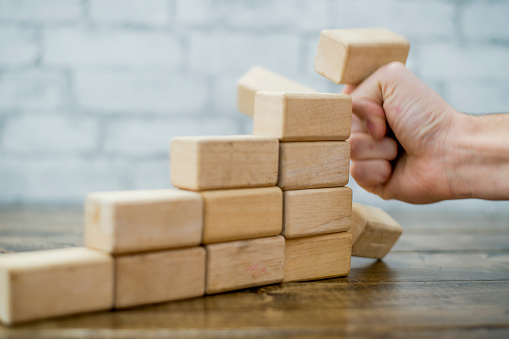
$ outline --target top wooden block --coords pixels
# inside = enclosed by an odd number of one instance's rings
[[[255,98],[254,135],[278,137],[280,141],[309,141],[336,140],[340,141],[345,140],[350,136],[352,108],[352,101],[350,95],[340,94],[318,93],[292,93],[261,91],[256,94]]]
[[[219,189],[275,186],[278,175],[279,142],[277,138],[255,136],[249,135],[237,135],[239,136],[197,137],[179,137],[172,140],[171,145],[171,179],[174,186],[185,189],[198,191]]]
[[[314,65],[315,71],[330,80],[336,83],[357,84],[361,82],[380,67],[390,62],[397,61],[405,63],[409,52],[410,44],[404,37],[384,28],[368,28],[364,29],[335,29],[322,31],[320,35],[319,44],[315,59]]]
[[[254,108],[255,94],[259,91],[273,91],[294,92],[311,93],[316,92],[314,89],[307,87],[289,79],[260,67],[253,67],[238,80],[237,84],[238,92],[237,105],[239,111],[249,116],[254,116]]]
[[[402,229],[398,222],[396,221],[388,214],[380,208],[353,203],[352,210],[352,223],[351,227],[352,239],[352,255],[361,257],[378,258],[383,258],[390,250],[402,233]]]

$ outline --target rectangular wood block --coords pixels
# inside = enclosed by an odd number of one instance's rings
[[[410,47],[410,43],[402,36],[384,28],[365,28],[361,29],[335,29],[323,30],[320,35],[319,44],[315,59],[314,65],[315,71],[330,80],[336,83],[358,84],[380,67],[394,61],[398,61],[404,64],[407,58]]]
[[[281,282],[284,276],[285,252],[285,242],[283,236],[274,236],[265,238],[245,240],[206,245],[207,255],[207,282],[206,293],[211,294],[251,287],[271,284]]]
[[[203,244],[254,238],[273,236],[280,234],[282,227],[283,201],[283,195],[280,187],[266,187],[262,188],[241,189],[219,190],[202,192],[205,207],[204,211],[204,223]]]
[[[206,190],[274,186],[277,180],[278,166],[278,138],[247,135],[237,135],[239,136],[193,137],[179,137],[172,140],[171,145],[171,177],[173,185],[180,188],[191,190]]]
[[[67,248],[62,249],[17,253],[1,254],[0,259],[0,320],[8,325],[23,322],[85,312],[111,309],[113,305],[114,281],[114,267],[113,258],[106,253],[86,248]]]
[[[116,285],[115,308],[124,308],[134,306],[202,296],[205,290],[205,249],[201,246],[192,248],[119,256],[115,258],[116,276]]]
[[[352,237],[350,232],[337,233],[300,238],[286,240],[285,261],[285,275],[284,282],[297,281],[304,281],[322,279],[349,275],[350,270],[352,243]]]
[[[352,101],[350,95],[323,93],[293,93],[260,91],[255,96],[254,135],[277,137],[280,141],[308,141],[331,140],[345,140],[349,138],[351,129]]]
[[[86,201],[85,240],[87,246],[116,254],[182,247],[196,246],[201,243],[203,227],[203,202],[200,193],[182,191],[173,189],[162,189],[159,190],[119,191],[113,192],[101,192],[89,194]]]
[[[260,67],[253,67],[238,80],[237,87],[238,91],[237,102],[238,110],[243,113],[249,116],[253,116],[254,110],[255,94],[259,91],[265,90],[270,91],[297,92],[304,93],[311,93],[316,92],[315,90],[277,74]]]
[[[386,212],[379,208],[353,203],[352,212],[352,225],[351,229],[352,235],[352,256],[375,258],[383,258],[390,250],[397,241],[402,233],[402,227]]]
[[[349,179],[350,147],[348,142],[344,141],[321,141],[317,142],[292,142],[280,144],[279,173],[278,181],[277,185],[284,190],[290,190],[314,188],[323,188],[343,186],[347,184]]]
[[[337,187],[333,188],[325,188],[284,191],[284,207],[283,230],[281,234],[287,238],[295,238],[332,233],[350,231],[352,207],[352,190],[348,187]]]

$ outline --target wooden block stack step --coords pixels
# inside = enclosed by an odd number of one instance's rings
[[[277,137],[280,143],[278,186],[284,191],[284,223],[282,233],[286,239],[285,274],[284,281],[302,281],[327,278],[348,275],[350,268],[351,246],[351,236],[350,232],[352,197],[351,189],[343,186],[348,183],[350,154],[349,144],[345,140],[350,136],[352,108],[352,101],[348,95],[319,93],[293,93],[261,91],[255,95],[254,135]]]

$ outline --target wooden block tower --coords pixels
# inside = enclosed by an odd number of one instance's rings
[[[254,117],[254,135],[174,138],[170,148],[172,184],[180,189],[103,192],[88,194],[85,205],[85,248],[76,248],[0,255],[0,321],[9,324],[84,312],[125,308],[200,296],[268,284],[344,276],[349,274],[353,232],[355,255],[381,258],[388,252],[401,233],[399,225],[381,211],[355,206],[355,226],[352,230],[352,190],[348,188],[350,151],[347,141],[351,127],[352,101],[348,95],[322,93],[260,68],[254,68],[239,81],[239,110]],[[380,63],[401,59],[406,47],[391,33],[384,30],[379,32],[366,31],[346,33],[323,31],[315,66],[330,79],[360,81]],[[362,71],[363,65],[369,65],[369,71]]]

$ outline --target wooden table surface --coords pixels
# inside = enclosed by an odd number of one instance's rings
[[[388,337],[406,338],[425,337],[459,337],[463,338],[496,337],[509,338],[509,212],[482,215],[478,213],[440,213],[398,211],[391,214],[403,225],[404,233],[391,253],[381,261],[353,257],[351,273],[349,277],[302,283],[287,283],[115,312],[102,312],[39,322],[7,328],[0,325],[0,338],[232,338],[283,337],[287,338]],[[69,208],[0,208],[0,251],[24,251],[82,245],[82,210]]]

